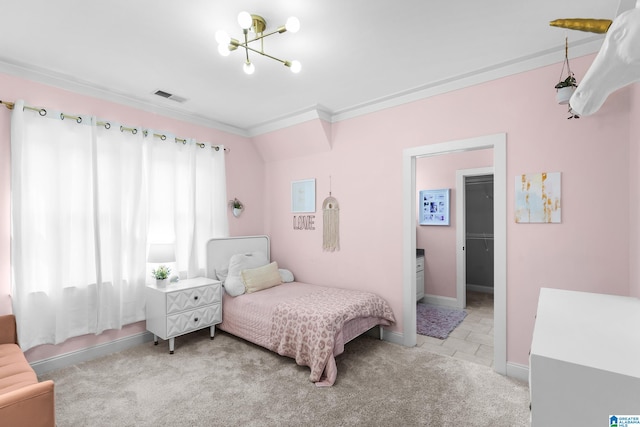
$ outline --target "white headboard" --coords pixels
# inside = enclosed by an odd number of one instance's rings
[[[268,260],[270,260],[270,244],[268,236],[263,235],[261,236],[247,236],[223,238],[215,238],[208,241],[206,245],[206,277],[216,279],[215,269],[226,269],[232,256],[239,253],[246,253],[259,251],[265,253]]]

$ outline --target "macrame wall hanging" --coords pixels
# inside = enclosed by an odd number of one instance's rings
[[[332,197],[331,188],[331,176],[330,179],[330,187],[329,196],[324,201],[322,206],[323,212],[323,250],[332,252],[340,249],[339,244],[339,204],[336,198]]]

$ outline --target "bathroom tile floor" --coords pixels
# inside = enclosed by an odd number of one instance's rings
[[[467,316],[451,333],[445,340],[417,334],[417,346],[433,352],[469,361],[488,366],[493,366],[493,294],[470,291],[467,291]]]

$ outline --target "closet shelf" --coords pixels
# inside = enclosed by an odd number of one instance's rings
[[[466,239],[469,240],[479,239],[480,240],[487,240],[487,239],[491,240],[495,239],[493,234],[481,233],[466,233]]]

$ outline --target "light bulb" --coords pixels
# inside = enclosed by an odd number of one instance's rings
[[[287,19],[285,26],[286,30],[292,33],[295,33],[299,31],[300,27],[300,22],[298,18],[292,16]]]
[[[294,59],[291,63],[290,68],[292,72],[297,74],[298,73],[301,71],[301,64],[299,61],[295,60]]]
[[[243,11],[239,13],[238,18],[238,24],[244,29],[250,29],[252,25],[253,21],[252,17],[251,16],[248,12],[244,11]]]
[[[243,64],[243,69],[246,74],[249,75],[253,74],[255,70],[255,66],[250,62],[245,62],[244,66]]]
[[[231,38],[228,33],[222,30],[216,31],[215,38],[218,43],[218,44],[225,45],[229,45]]]
[[[230,51],[229,46],[228,44],[219,44],[218,47],[218,51],[220,55],[225,56],[225,57],[230,55]]]

